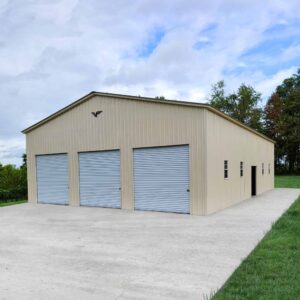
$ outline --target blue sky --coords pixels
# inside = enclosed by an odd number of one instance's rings
[[[0,162],[20,164],[20,158],[25,149],[25,138],[20,131],[93,90],[136,95],[152,96],[163,95],[168,98],[202,102],[206,101],[213,83],[224,78],[228,92],[236,90],[241,83],[249,84],[262,94],[264,102],[282,80],[296,72],[300,65],[300,0],[280,1],[236,1],[205,1],[191,0],[185,1],[143,0],[135,1],[119,0],[109,1],[87,0],[30,0],[26,1],[10,0],[0,0],[0,22],[6,26],[0,26]]]

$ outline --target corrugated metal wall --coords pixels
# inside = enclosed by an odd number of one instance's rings
[[[206,184],[205,151],[205,128],[204,109],[168,104],[163,104],[129,100],[117,99],[95,96],[86,102],[75,107],[71,110],[32,131],[27,134],[28,173],[29,187],[29,201],[36,202],[37,198],[36,190],[35,161],[35,155],[42,154],[68,152],[69,162],[70,205],[79,205],[80,200],[79,193],[79,175],[78,152],[120,149],[121,159],[121,183],[122,189],[121,194],[122,208],[129,209],[134,209],[133,180],[133,148],[189,144],[190,153],[190,209],[192,214],[205,214],[204,208]],[[91,111],[103,110],[102,114],[97,118],[93,117]]]
[[[206,210],[208,214],[224,208],[251,197],[251,166],[257,166],[257,194],[274,188],[274,144],[242,128],[211,112],[207,111],[207,156],[207,205]],[[228,160],[228,179],[224,179],[224,160]],[[240,162],[243,162],[243,177],[240,176]],[[271,166],[271,171],[269,175],[267,167],[270,162]],[[265,166],[264,176],[262,175],[262,162]]]
[[[145,148],[139,149],[134,149],[134,187],[135,209],[142,210],[162,211],[167,212],[190,213],[189,196],[189,149],[188,145],[181,145],[181,146]]]
[[[79,205],[80,201],[79,190],[79,173],[78,152],[120,149],[121,161],[121,198],[122,208],[129,209],[134,209],[133,164],[133,148],[150,147],[188,144],[190,153],[190,213],[198,215],[209,213],[231,205],[249,197],[249,168],[251,164],[257,165],[258,175],[258,193],[273,188],[274,156],[274,145],[268,141],[203,108],[197,108],[179,105],[158,103],[96,96],[69,111],[27,134],[28,176],[29,201],[37,202],[37,189],[35,155],[67,152],[69,161],[69,193],[70,205]],[[272,165],[270,175],[261,176],[261,162]],[[229,165],[229,179],[224,181],[223,172],[224,162],[227,158]],[[244,178],[239,178],[239,169],[240,161],[244,161]],[[102,114],[97,118],[93,117],[91,111],[103,110]]]

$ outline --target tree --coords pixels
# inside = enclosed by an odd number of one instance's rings
[[[20,168],[20,184],[22,193],[27,197],[28,190],[27,185],[27,156],[28,155],[24,154],[22,156],[23,163]]]
[[[24,153],[22,156],[23,164],[22,162],[21,168],[24,169],[24,168],[27,169],[27,155]]]
[[[226,96],[225,93],[225,85],[224,81],[220,81],[213,85],[212,88],[211,95],[209,99],[209,104],[213,107],[219,110],[241,122],[248,126],[259,131],[262,131],[262,109],[257,105],[261,100],[261,94],[255,91],[253,87],[243,84],[238,88],[237,92],[235,92]]]
[[[165,100],[167,99],[163,96],[156,96],[155,99],[161,100]]]
[[[273,93],[267,102],[264,111],[264,134],[275,141],[275,167],[276,173],[281,173],[280,168],[281,164],[285,159],[285,155],[286,149],[285,151],[284,134],[285,136],[284,128],[284,124],[282,116],[283,112],[283,104],[282,100],[277,93]]]
[[[277,170],[277,172],[281,172],[286,168],[289,174],[300,173],[300,68],[297,73],[286,79],[277,87],[275,92],[269,99],[265,107],[264,114],[265,115],[264,120],[265,134],[276,141],[275,149],[275,159]]]
[[[19,168],[14,165],[9,164],[3,166],[0,162],[0,201],[5,201],[15,199],[13,200],[20,199],[26,199],[27,195],[27,174],[26,159],[26,155],[23,155],[23,165]]]
[[[232,113],[233,109],[230,102],[229,101],[228,97],[225,96],[225,83],[222,79],[221,81],[219,81],[215,84],[212,87],[211,91],[211,95],[209,99],[209,104],[213,107],[229,115]]]

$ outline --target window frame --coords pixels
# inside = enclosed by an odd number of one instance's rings
[[[240,177],[243,177],[244,175],[244,162],[242,161],[240,161]]]
[[[228,160],[224,160],[224,179],[228,179],[229,177],[229,171],[228,164]]]

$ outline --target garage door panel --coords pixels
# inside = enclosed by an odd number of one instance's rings
[[[117,149],[113,151],[105,151],[81,153],[79,155],[80,181],[80,204],[84,206],[93,206],[117,208],[121,208],[120,183],[120,153]]]
[[[56,204],[66,205],[69,201],[69,196],[68,163],[68,159],[67,154],[56,154],[54,155],[40,155],[36,156],[37,182],[37,195],[39,203]]]
[[[147,210],[171,212],[189,213],[189,195],[188,191],[189,185],[189,149],[187,145],[183,146],[179,146],[137,149],[134,150],[134,180],[135,202],[135,209],[142,210]]]

